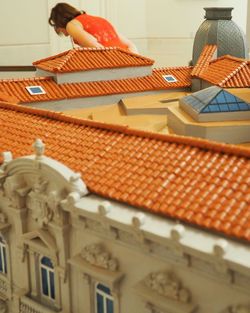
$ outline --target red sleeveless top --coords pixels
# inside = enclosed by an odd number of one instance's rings
[[[128,49],[128,47],[121,42],[113,26],[105,19],[101,17],[96,16],[92,16],[85,13],[80,15],[75,18],[75,20],[78,20],[82,25],[85,31],[87,32],[97,39],[98,42],[105,47],[119,47],[124,49]],[[77,44],[76,40],[75,43]]]

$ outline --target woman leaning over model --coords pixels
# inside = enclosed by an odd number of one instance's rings
[[[52,7],[51,14],[49,20],[49,24],[54,27],[54,28],[58,35],[62,34],[66,36],[71,36],[75,44],[84,47],[119,47],[127,50],[131,52],[137,53],[138,52],[135,45],[131,41],[124,37],[116,31],[114,27],[105,19],[101,17],[95,16],[90,15],[83,11],[80,11],[70,5],[66,3],[58,3],[53,9]]]

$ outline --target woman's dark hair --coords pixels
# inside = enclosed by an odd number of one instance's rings
[[[70,5],[66,3],[58,3],[52,8],[50,16],[48,21],[50,25],[54,27],[54,28],[56,32],[59,27],[62,28],[66,28],[67,23],[69,22],[77,16],[78,16],[85,13],[85,12],[77,10],[77,9]]]

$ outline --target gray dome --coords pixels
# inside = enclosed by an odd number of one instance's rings
[[[217,57],[219,57],[228,54],[236,57],[243,58],[247,58],[247,54],[246,39],[244,34],[235,22],[231,20],[231,12],[233,8],[204,8],[206,12],[205,21],[201,25],[198,30],[195,36],[193,48],[193,65],[195,65],[205,45],[210,44],[216,44],[218,49],[217,53]]]

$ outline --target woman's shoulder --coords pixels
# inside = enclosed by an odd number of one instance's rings
[[[77,19],[75,18],[73,19],[67,23],[66,28],[67,32],[68,31],[71,29],[76,27],[76,26],[80,27],[78,26],[82,26],[82,23]]]

